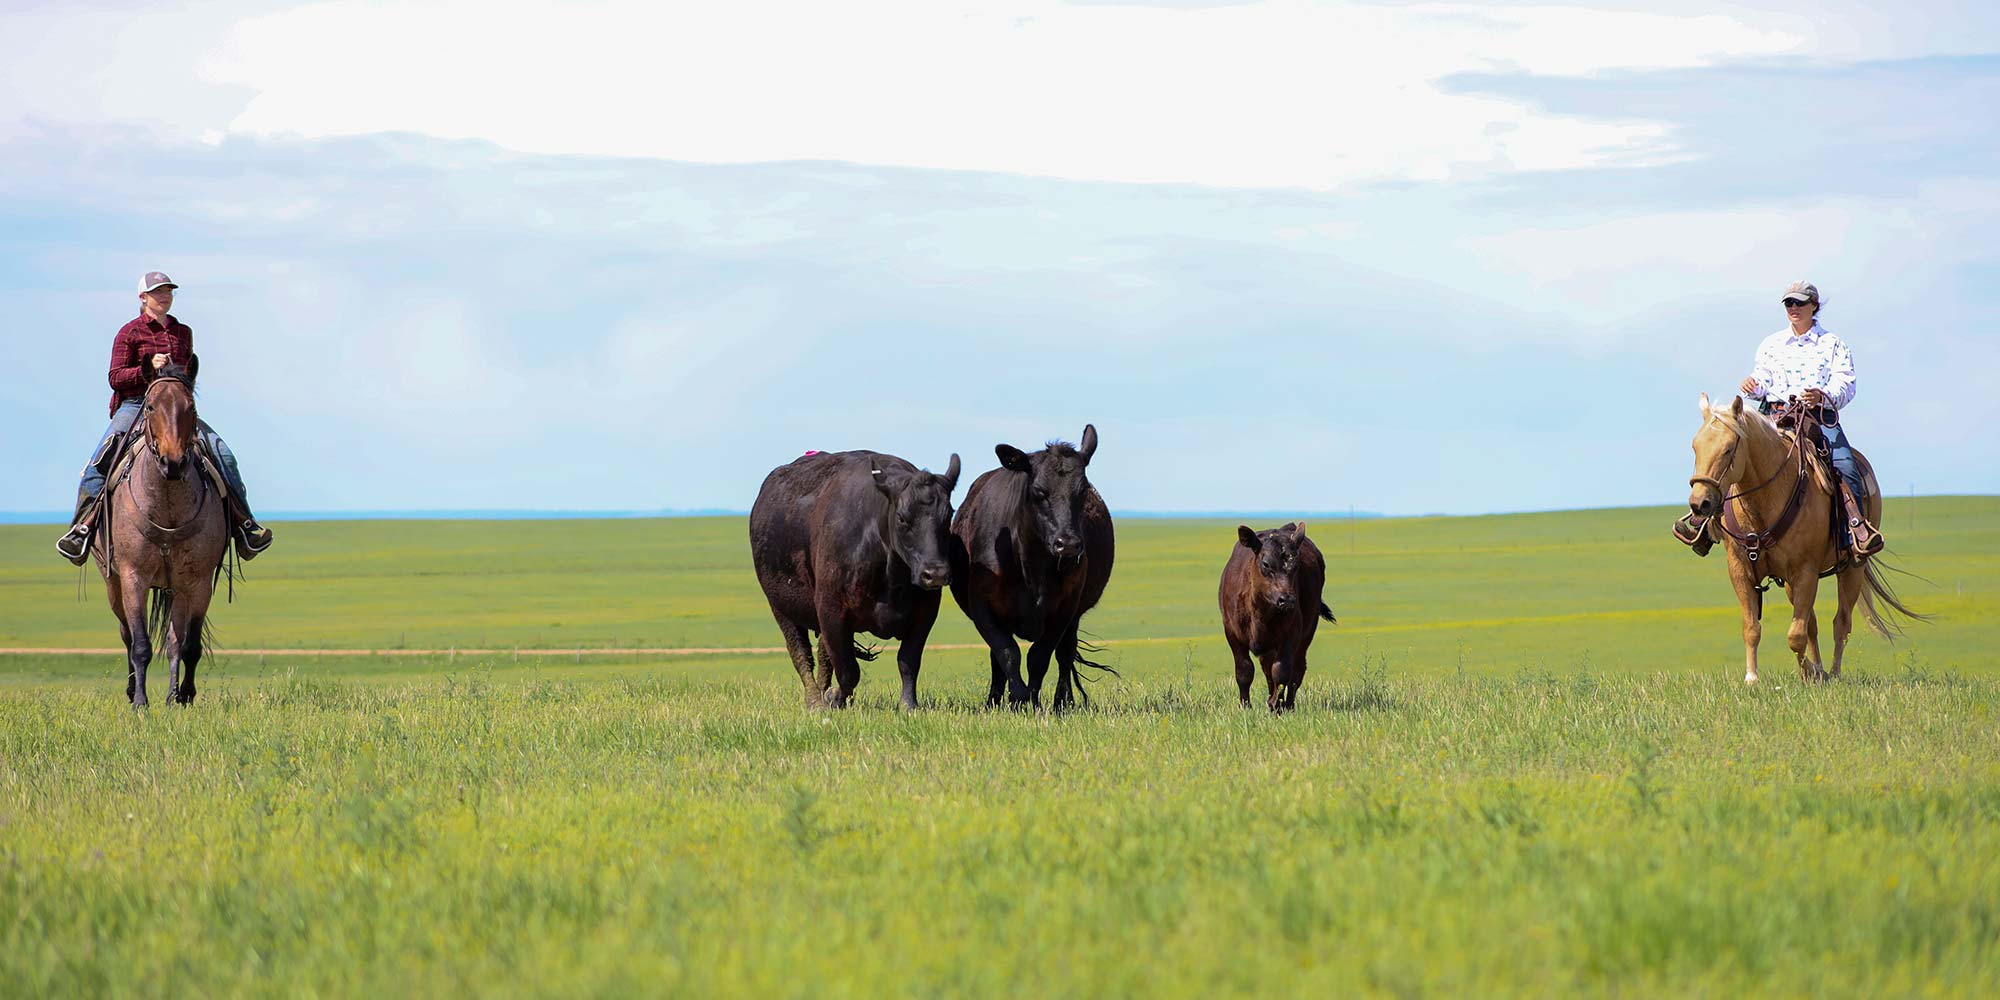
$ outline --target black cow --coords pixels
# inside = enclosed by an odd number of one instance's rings
[[[1081,689],[1075,664],[1102,667],[1079,656],[1078,625],[1083,614],[1098,603],[1110,578],[1115,550],[1112,520],[1103,499],[1086,478],[1086,468],[1098,444],[1095,428],[1086,425],[1079,448],[1059,441],[1031,455],[1003,443],[995,448],[1002,467],[981,475],[972,485],[952,527],[953,596],[989,646],[992,672],[987,703],[998,706],[1004,691],[1011,705],[1038,703],[1051,654],[1060,665],[1053,707],[1064,710]],[[1023,683],[1017,637],[1030,641],[1027,683]]]
[[[948,554],[951,495],[960,474],[960,458],[954,453],[943,477],[919,469],[901,458],[867,451],[810,454],[770,472],[749,515],[749,531],[756,574],[805,688],[806,704],[845,707],[859,681],[858,659],[874,659],[874,651],[861,648],[854,638],[861,631],[902,640],[897,656],[902,682],[901,705],[914,710],[922,652],[950,575]],[[818,633],[818,669],[805,633]]]
[[[1322,599],[1326,571],[1322,554],[1305,533],[1304,524],[1290,524],[1260,533],[1239,525],[1237,543],[1223,571],[1218,597],[1226,638],[1234,658],[1241,703],[1248,707],[1255,670],[1251,658],[1253,652],[1261,662],[1267,683],[1267,705],[1272,712],[1291,710],[1307,669],[1307,649],[1313,640],[1319,620],[1334,622],[1334,616]]]

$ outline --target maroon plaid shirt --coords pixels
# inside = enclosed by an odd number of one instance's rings
[[[126,399],[141,398],[153,374],[151,360],[154,354],[167,354],[174,364],[189,365],[193,360],[192,330],[169,314],[161,324],[142,314],[119,329],[114,340],[109,371],[109,383],[113,391],[110,406],[112,413]]]

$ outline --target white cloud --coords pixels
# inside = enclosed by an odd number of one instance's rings
[[[1661,124],[1561,117],[1493,97],[1444,93],[1438,81],[1456,72],[1516,70],[1553,75],[1692,65],[1799,50],[1801,35],[1720,16],[1441,4],[1390,7],[1286,0],[1194,10],[959,0],[887,0],[849,4],[763,0],[708,4],[599,0],[591,3],[435,1],[419,3],[319,3],[254,15],[244,1],[207,5],[180,19],[143,15],[17,18],[8,26],[43,39],[7,80],[32,118],[143,120],[194,139],[218,132],[320,136],[405,131],[446,138],[482,138],[524,152],[636,156],[707,162],[816,159],[1135,182],[1328,188],[1377,179],[1447,180],[1501,171],[1651,162],[1673,154]]]

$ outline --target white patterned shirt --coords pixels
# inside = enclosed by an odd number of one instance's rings
[[[1800,395],[1807,389],[1820,389],[1834,408],[1844,407],[1854,398],[1856,382],[1851,354],[1846,344],[1837,336],[1816,324],[1803,335],[1794,336],[1789,327],[1766,338],[1757,349],[1751,378],[1756,382],[1756,388],[1747,394],[1752,399],[1781,401]]]

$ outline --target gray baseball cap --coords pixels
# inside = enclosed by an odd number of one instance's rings
[[[162,287],[175,288],[179,287],[165,273],[157,271],[148,271],[140,278],[138,284],[138,292],[143,293],[150,292]]]
[[[1817,303],[1821,300],[1815,285],[1809,282],[1801,280],[1791,283],[1784,292],[1783,301],[1789,302],[1794,300],[1813,303]]]

